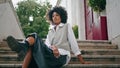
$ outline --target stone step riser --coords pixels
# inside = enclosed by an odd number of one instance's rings
[[[120,57],[114,57],[116,56],[110,57],[86,57],[83,55],[84,60],[92,62],[95,64],[96,64],[100,63],[98,64],[107,63],[105,64],[112,63],[112,64],[119,63],[120,64],[119,60],[120,62]],[[0,57],[0,61],[16,61],[18,59],[17,56],[12,56],[14,57],[10,56],[12,57],[6,56],[2,56],[4,57]],[[79,61],[77,57],[72,57],[70,62],[73,63],[78,63]]]
[[[81,49],[82,56],[83,55],[120,55],[120,51],[118,50],[119,51],[116,50],[114,51],[110,50],[112,51],[108,50],[109,51],[105,50],[101,51],[103,50],[91,50]],[[0,55],[5,54],[9,54],[7,55],[12,54],[16,54],[16,52],[9,50],[0,50]],[[10,52],[9,53],[9,51],[10,51]]]
[[[120,59],[115,59],[117,60],[112,59],[114,60],[110,59],[84,59],[85,61],[92,62],[94,64],[120,64]],[[76,59],[71,59],[70,63],[72,63],[76,64],[80,63],[80,61]]]
[[[109,59],[105,59],[107,58],[103,59],[105,58],[101,59],[85,59],[83,60],[94,62],[95,64],[98,63],[103,63],[103,60],[105,62],[112,63],[116,63],[114,62],[118,63],[119,62],[120,64],[119,60],[120,62],[120,59],[115,58],[111,59],[113,58]],[[19,58],[15,57],[8,57],[6,58],[0,58],[0,62],[3,61],[15,61]],[[80,61],[78,59],[74,59],[72,58],[70,62],[73,62],[76,63]]]
[[[96,65],[92,64],[87,64],[89,65],[85,64],[70,64],[62,68],[120,68],[120,65],[118,64],[94,64]]]
[[[85,45],[111,45],[111,43],[107,41],[78,41],[77,40],[78,44]],[[5,41],[1,42],[0,43],[0,47],[3,46],[8,46],[7,42]]]
[[[78,43],[79,47],[97,47],[95,48],[99,47],[103,47],[102,48],[106,47],[110,48],[108,47],[118,48],[117,45],[113,45],[109,44],[110,45],[106,44],[83,44],[79,43],[79,45]],[[8,47],[7,43],[5,44],[0,44],[0,47]]]
[[[120,55],[120,50],[112,50],[114,51],[110,50],[82,50],[81,53],[82,51],[82,55]],[[0,51],[0,55],[4,55],[5,54],[9,55],[13,54],[13,55],[17,53],[13,51]]]
[[[106,42],[106,41],[104,42],[104,41],[101,41],[99,42],[99,41],[95,42],[93,40],[92,42],[89,41],[90,42],[82,41],[82,42],[81,41],[78,41],[78,44],[80,49],[118,49],[118,46],[117,45],[109,44],[108,43],[110,43],[110,42]],[[6,41],[1,42],[1,44],[0,44],[0,50],[2,49],[2,50],[10,50],[10,49],[6,49],[9,48],[8,45]],[[104,44],[104,43],[107,43],[107,44]],[[81,42],[80,44],[79,42]],[[84,42],[84,43],[83,42]],[[96,44],[97,43],[97,44]]]
[[[94,58],[93,60],[87,60],[87,59],[84,59],[89,62],[92,62],[92,64],[120,64],[120,59],[119,60],[110,60],[109,58],[108,60],[104,60],[103,58],[102,60],[95,60]],[[3,59],[0,59],[0,62],[1,64],[6,63],[6,64],[9,63],[9,61],[11,61],[11,63],[16,63],[14,61],[19,60],[17,58],[8,58],[3,60]],[[70,61],[70,64],[79,64],[80,62],[79,60],[72,60]],[[1,62],[4,61],[4,62]],[[8,60],[10,60],[8,61]],[[12,61],[13,61],[13,62]]]
[[[86,49],[118,49],[118,47],[116,46],[91,46],[87,45],[89,46],[85,45],[87,46],[81,45],[78,47],[83,50]],[[12,50],[8,47],[0,47],[0,51],[10,51]]]
[[[98,43],[102,44],[100,43],[105,44],[111,44],[111,42],[107,40],[77,40],[77,43],[89,43],[100,44]]]
[[[90,62],[93,64],[120,64],[120,62],[118,61],[104,61],[104,63],[102,59],[101,61],[87,61]],[[72,61],[68,63],[71,64],[80,64],[80,62],[78,61],[74,61],[76,62],[74,62]]]
[[[94,64],[96,65],[92,64],[70,64],[61,68],[120,68],[120,65],[118,64],[102,64],[104,65],[100,64]],[[22,66],[22,64],[0,64],[0,68],[21,68]]]
[[[1,42],[0,47],[8,47],[8,45],[6,41],[2,41],[4,42]]]
[[[106,59],[105,61],[104,59],[96,60],[95,59],[91,60],[87,59],[89,60],[85,59],[85,61],[91,62],[93,64],[120,64],[120,59],[118,60],[113,60],[107,59],[109,60]],[[72,60],[71,59],[70,64],[80,64],[80,61],[78,60]]]
[[[20,64],[24,62],[22,61],[10,60],[12,61],[6,61],[8,62],[4,61],[0,61],[0,64],[12,64],[17,63],[18,64],[19,63]]]
[[[8,47],[0,47],[0,51],[10,51],[12,50]]]
[[[0,51],[11,51],[11,49],[0,49]]]
[[[108,44],[107,42],[106,44],[103,43],[78,43],[79,45],[113,45],[113,44]],[[115,44],[114,44],[115,45]]]
[[[107,40],[84,40],[86,41],[82,40],[77,40],[78,43],[91,43],[100,44],[98,43],[103,44],[111,44],[111,42]],[[24,40],[22,39],[15,39],[21,42],[22,41]],[[6,42],[5,38],[2,42],[5,43],[3,42],[7,43]],[[45,41],[45,40],[44,39],[44,41]]]
[[[97,61],[94,60],[92,61],[88,61],[90,62],[92,62],[92,64],[120,64],[120,62],[118,61],[114,61],[110,60],[102,62],[104,61],[100,60],[95,60]],[[18,61],[13,60],[9,61],[5,62],[7,61],[0,61],[1,64],[6,64],[4,63],[8,64],[21,63],[22,63],[22,61]],[[70,64],[82,64],[78,61],[72,61],[70,62],[68,63]],[[85,60],[87,61],[89,60]]]
[[[13,54],[7,55],[9,54],[2,54],[4,55],[0,55],[0,61],[14,61],[18,59],[18,55],[17,54]]]
[[[120,55],[120,51],[118,50],[112,50],[114,51],[110,50],[83,50],[81,51],[82,55]]]
[[[118,46],[116,45],[79,45],[79,48],[82,49],[118,49]]]
[[[0,64],[0,68],[22,68],[22,64]]]
[[[0,61],[7,61],[5,62],[10,61],[15,61],[19,58],[17,57],[0,57]]]
[[[17,53],[13,51],[0,51],[0,55],[12,55],[10,54],[14,55]]]

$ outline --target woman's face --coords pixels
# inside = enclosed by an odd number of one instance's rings
[[[53,12],[52,19],[54,24],[58,25],[59,23],[60,25],[61,19],[60,15],[56,12]]]

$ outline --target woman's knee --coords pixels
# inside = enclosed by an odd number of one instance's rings
[[[35,38],[31,36],[27,38],[26,41],[28,41],[29,45],[32,46],[35,42]]]

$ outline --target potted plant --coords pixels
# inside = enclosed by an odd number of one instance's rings
[[[106,0],[89,0],[89,2],[88,3],[93,10],[100,13],[101,12],[104,10],[105,10],[106,4]]]

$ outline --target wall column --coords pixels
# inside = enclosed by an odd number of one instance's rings
[[[78,24],[79,36],[79,40],[86,40],[85,29],[85,17],[84,4],[84,0],[77,0],[78,2],[77,3],[79,7],[77,8],[78,10],[77,9],[78,13],[77,16]]]

